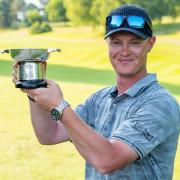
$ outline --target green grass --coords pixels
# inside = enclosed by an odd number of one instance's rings
[[[0,121],[1,125],[0,134],[1,139],[0,150],[0,179],[6,180],[13,179],[17,180],[22,179],[32,180],[36,179],[41,180],[79,180],[84,179],[84,162],[71,143],[67,143],[51,146],[43,146],[38,143],[35,137],[30,121],[28,103],[26,95],[15,89],[11,81],[12,67],[13,62],[8,55],[0,55],[0,81],[1,85],[0,94]],[[26,48],[24,47],[40,48],[57,47],[62,49],[61,54],[55,53],[50,56],[48,63],[47,78],[56,80],[61,86],[63,90],[65,98],[70,102],[73,107],[84,100],[93,92],[100,88],[114,84],[115,80],[113,72],[108,59],[106,44],[102,36],[97,35],[91,28],[87,27],[63,27],[55,26],[54,32],[38,35],[29,35],[26,29],[15,31],[1,31],[0,36],[1,41],[0,45],[0,49],[13,48]],[[149,72],[157,72],[159,81],[171,91],[180,103],[180,62],[179,64],[180,54],[179,48],[180,42],[180,37],[179,24],[175,23],[170,26],[165,25],[155,26],[155,33],[158,35],[157,40],[157,44],[149,56],[148,65]],[[176,180],[180,179],[180,144],[179,146],[175,164],[174,179]]]

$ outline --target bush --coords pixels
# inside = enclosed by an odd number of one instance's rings
[[[30,33],[32,34],[36,34],[41,33],[48,32],[52,31],[52,29],[48,23],[46,22],[42,22],[42,23],[38,21],[34,22],[30,27]]]
[[[25,22],[28,27],[32,26],[34,23],[34,22],[38,22],[36,21],[41,22],[43,21],[43,17],[42,17],[37,9],[34,10],[28,10],[26,13],[26,17]]]
[[[52,29],[50,25],[46,22],[42,22],[41,24],[41,28],[42,32],[48,32],[52,31]]]

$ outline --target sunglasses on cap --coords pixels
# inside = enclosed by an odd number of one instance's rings
[[[150,23],[142,17],[140,16],[130,15],[126,16],[120,15],[114,15],[106,17],[106,26],[110,28],[111,29],[115,29],[121,27],[121,26],[125,20],[127,22],[128,26],[132,28],[143,29],[146,23],[147,23],[151,31],[152,29]]]

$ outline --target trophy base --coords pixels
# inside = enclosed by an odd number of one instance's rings
[[[15,86],[17,87],[15,88],[30,89],[34,89],[43,87],[47,87],[47,83],[43,80],[21,80],[17,82]]]

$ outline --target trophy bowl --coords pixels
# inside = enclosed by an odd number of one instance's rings
[[[35,89],[33,88],[47,87],[47,84],[45,80],[46,70],[46,61],[48,58],[50,53],[55,52],[60,52],[60,49],[54,48],[50,48],[48,49],[7,49],[0,52],[3,53],[9,53],[12,59],[13,59],[17,62],[18,66],[18,80],[16,84],[16,88]]]

